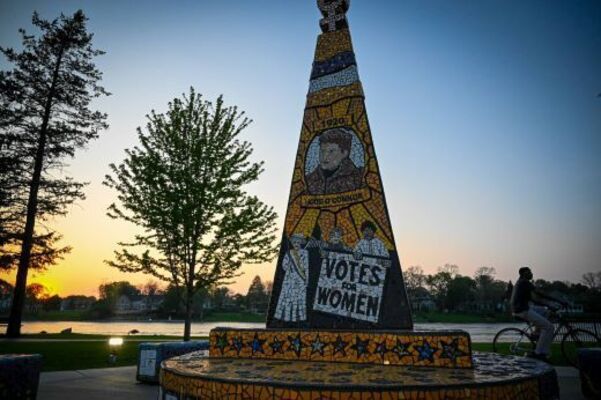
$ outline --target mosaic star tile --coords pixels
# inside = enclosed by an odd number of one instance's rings
[[[273,330],[233,329],[219,328],[210,332],[210,357],[242,358],[249,359],[309,360],[383,364],[468,368],[472,367],[469,337],[464,331],[435,331],[429,332],[415,331],[339,331],[317,330]],[[230,338],[230,344],[236,339],[243,345],[238,352],[238,347],[229,345],[222,350],[224,337]]]

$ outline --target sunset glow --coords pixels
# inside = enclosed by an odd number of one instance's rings
[[[376,7],[366,1],[356,3],[349,13],[374,139],[401,266],[421,265],[428,274],[447,262],[459,265],[461,274],[471,275],[480,266],[496,267],[498,279],[515,279],[519,266],[530,265],[538,278],[579,281],[583,273],[601,269],[601,201],[601,105],[601,41],[593,39],[599,28],[599,7],[562,2],[552,4],[488,2],[382,2]],[[227,104],[240,106],[254,121],[243,137],[253,143],[255,160],[265,160],[265,174],[249,190],[277,210],[282,230],[312,58],[319,17],[314,1],[270,1],[258,8],[251,2],[206,1],[178,3],[159,1],[142,4],[89,1],[54,2],[29,0],[0,3],[0,45],[19,47],[18,27],[29,29],[33,9],[48,19],[83,8],[97,47],[108,52],[96,62],[104,74],[103,84],[113,95],[96,103],[98,109],[108,113],[110,128],[75,157],[66,172],[77,179],[91,183],[85,190],[87,199],[73,206],[68,215],[50,224],[64,236],[63,243],[74,247],[71,254],[44,273],[30,272],[29,282],[43,283],[53,295],[83,294],[96,296],[99,284],[123,279],[137,285],[149,281],[150,276],[122,273],[107,265],[118,242],[130,240],[136,227],[106,217],[106,208],[117,196],[102,184],[109,163],[122,161],[125,149],[137,145],[135,128],[146,123],[144,115],[153,109],[162,113],[169,101],[193,87],[211,101],[223,93]],[[230,285],[234,292],[245,293],[256,274],[266,281],[273,280],[275,262],[242,267],[243,275]],[[15,274],[1,274],[11,282]],[[2,58],[0,68],[11,68]]]

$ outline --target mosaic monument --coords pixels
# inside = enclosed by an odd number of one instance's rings
[[[267,329],[247,329],[218,328],[211,331],[209,357],[194,353],[164,361],[161,370],[161,398],[165,400],[214,399],[555,399],[558,393],[555,371],[542,362],[516,357],[472,353],[469,335],[463,331],[418,331],[414,329],[370,130],[346,15],[351,0],[317,0],[323,17],[320,22],[323,33],[318,37],[290,193],[287,213],[267,319]]]
[[[319,7],[324,16],[321,22],[323,33],[318,39],[290,191],[288,208],[267,322],[268,328],[285,327],[396,329],[412,329],[412,322],[403,280],[364,102],[364,97],[345,15],[349,5],[347,1],[326,2],[318,1]]]

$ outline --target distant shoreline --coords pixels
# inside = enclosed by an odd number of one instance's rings
[[[102,319],[98,319],[86,318],[86,311],[75,312],[69,311],[67,312],[46,312],[35,315],[29,315],[24,317],[23,322],[93,322],[97,323],[112,322],[134,323],[139,322],[176,323],[183,323],[184,319],[146,316],[118,316]],[[413,322],[418,323],[493,323],[514,322],[513,318],[508,313],[494,313],[486,314],[464,313],[452,313],[436,312],[421,312],[413,314]],[[196,323],[235,322],[243,322],[262,323],[266,321],[266,315],[247,312],[213,312],[201,319],[193,317],[192,322]],[[7,318],[4,316],[0,316],[0,324],[6,323]]]

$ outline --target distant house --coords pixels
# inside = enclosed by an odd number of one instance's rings
[[[212,301],[210,297],[205,297],[203,300],[202,304],[202,308],[205,310],[209,310],[214,308],[213,307]]]
[[[152,296],[138,295],[129,296],[127,295],[121,295],[117,300],[115,307],[115,314],[135,314],[155,311],[159,309],[164,299],[164,295],[150,295]]]
[[[11,306],[12,300],[12,295],[10,295],[0,298],[0,312],[5,312],[9,311]]]
[[[89,310],[96,301],[96,298],[92,296],[75,295],[69,296],[61,300],[61,304],[60,309],[61,311],[78,310],[82,311]]]
[[[0,280],[0,312],[4,312],[9,311],[11,306],[12,300],[13,287],[7,282],[1,279]]]
[[[436,304],[432,296],[425,288],[420,287],[410,292],[409,296],[409,300],[411,305],[412,311],[431,311],[436,308]]]

